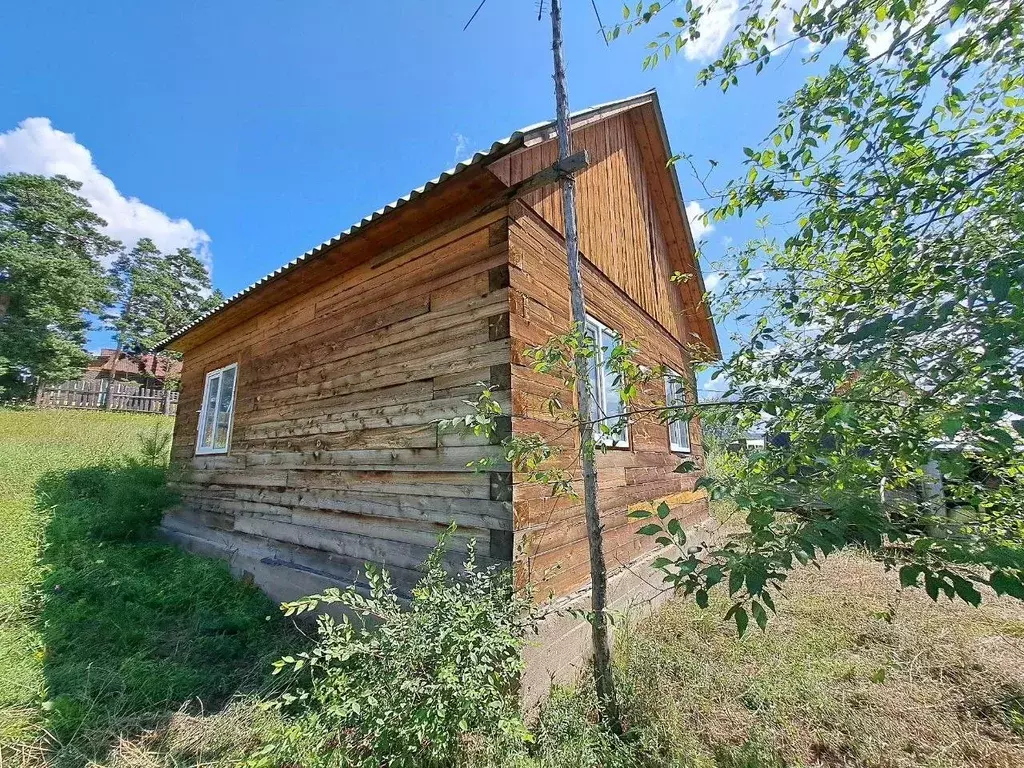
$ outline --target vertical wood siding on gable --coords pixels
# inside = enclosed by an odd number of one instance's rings
[[[580,247],[590,262],[678,340],[690,341],[683,290],[669,280],[675,271],[645,168],[645,163],[630,114],[624,113],[573,132],[573,150],[587,149],[591,166],[577,177]],[[557,159],[557,142],[549,141],[514,154],[491,166],[491,170],[508,183],[516,183],[553,164]],[[556,184],[526,195],[523,199],[560,233],[564,233],[561,193]]]
[[[469,461],[498,452],[482,439],[438,432],[435,420],[465,414],[464,398],[478,390],[477,382],[508,379],[507,211],[501,209],[441,235],[398,258],[375,266],[370,258],[301,295],[274,306],[186,352],[172,456],[191,470],[182,486],[183,504],[164,523],[192,534],[217,530],[240,548],[255,541],[275,547],[281,559],[350,583],[367,561],[387,566],[400,587],[409,587],[438,536],[453,519],[458,525],[450,561],[459,562],[470,537],[476,537],[484,564],[511,560],[511,510],[501,465],[490,475],[466,468]],[[193,456],[205,372],[235,361],[239,363],[235,418],[229,453],[224,456]]]

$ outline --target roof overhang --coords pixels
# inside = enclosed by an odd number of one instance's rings
[[[254,316],[265,309],[295,296],[335,274],[368,250],[375,250],[379,254],[396,247],[414,231],[427,228],[441,216],[451,216],[470,211],[484,199],[493,199],[508,187],[486,168],[498,160],[521,149],[551,140],[555,135],[555,120],[550,120],[522,128],[417,188],[368,215],[337,235],[325,241],[229,298],[158,345],[154,351],[168,349],[183,352]],[[690,289],[688,299],[696,307],[703,307],[704,286],[675,168],[668,164],[671,152],[657,95],[653,90],[639,95],[591,107],[571,115],[574,129],[644,105],[652,105],[653,123],[658,140],[650,143],[658,150],[658,157],[650,159],[658,166],[656,176],[670,185],[674,222],[684,236],[684,246],[699,292]],[[694,332],[716,357],[721,354],[713,322],[707,312]]]
[[[713,316],[705,299],[707,293],[699,260],[699,253],[692,232],[676,168],[660,103],[657,93],[653,89],[650,93],[656,128],[664,155],[658,159],[662,169],[662,177],[667,176],[671,184],[674,199],[673,214],[685,235],[685,244],[688,252],[690,273],[694,279],[689,285],[688,298],[696,311],[694,315],[698,327],[694,329],[695,334],[706,348],[705,361],[721,359],[722,351]]]

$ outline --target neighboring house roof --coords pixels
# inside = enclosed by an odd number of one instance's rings
[[[180,374],[181,366],[180,361],[150,353],[145,353],[141,355],[134,355],[123,353],[119,356],[115,367],[114,360],[117,350],[105,348],[92,358],[86,370],[109,373],[113,369],[118,373],[143,375],[162,380],[168,376]]]
[[[323,242],[228,298],[219,305],[176,332],[168,339],[156,347],[155,351],[166,349],[191,331],[258,290],[301,267],[312,259],[335,247],[361,231],[368,225],[397,210],[471,168],[495,161],[524,147],[550,138],[557,122],[552,119],[524,127],[493,143],[489,149],[477,152],[468,160],[457,164],[436,177],[361,219],[335,236]],[[614,113],[640,104],[653,102],[657,106],[657,92],[653,89],[644,93],[594,106],[572,113],[571,120],[578,121]],[[671,175],[690,243],[691,252],[696,252],[682,200],[678,179],[672,165]],[[661,118],[660,107],[656,108],[664,143],[668,146],[667,133]],[[711,328],[715,351],[720,354],[716,332],[712,323]],[[695,269],[702,294],[705,289],[699,267]]]

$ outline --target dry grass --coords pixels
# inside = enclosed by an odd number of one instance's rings
[[[211,714],[187,705],[161,725],[131,738],[121,738],[112,747],[103,765],[109,768],[175,768],[187,766],[193,768],[234,765],[260,748],[268,735],[278,733],[279,724],[276,712],[263,710],[256,699],[238,699],[219,713]]]
[[[809,570],[793,577],[779,606],[781,616],[762,634],[756,631],[739,641],[730,626],[721,622],[723,602],[703,612],[687,602],[670,603],[658,616],[629,632],[627,640],[618,645],[621,675],[629,690],[634,718],[645,721],[667,764],[684,766],[857,766],[887,768],[978,766],[1006,768],[1024,765],[1024,611],[1020,603],[994,598],[980,609],[949,603],[936,604],[919,592],[900,592],[895,577],[864,557],[852,554],[831,558],[820,572]]]

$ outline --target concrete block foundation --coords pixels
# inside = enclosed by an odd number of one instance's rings
[[[592,656],[591,624],[585,619],[572,615],[568,611],[589,611],[591,607],[591,591],[589,587],[551,602],[549,614],[539,623],[537,634],[528,640],[524,653],[525,668],[521,688],[521,699],[525,710],[530,711],[539,706],[555,684],[567,685],[576,681],[588,665]],[[663,583],[663,573],[651,565],[656,558],[675,554],[666,550],[659,550],[620,568],[609,576],[608,605],[617,625],[624,621],[635,621],[649,615],[671,598],[674,592]],[[687,533],[691,543],[705,545],[713,533],[714,523],[709,519]]]

